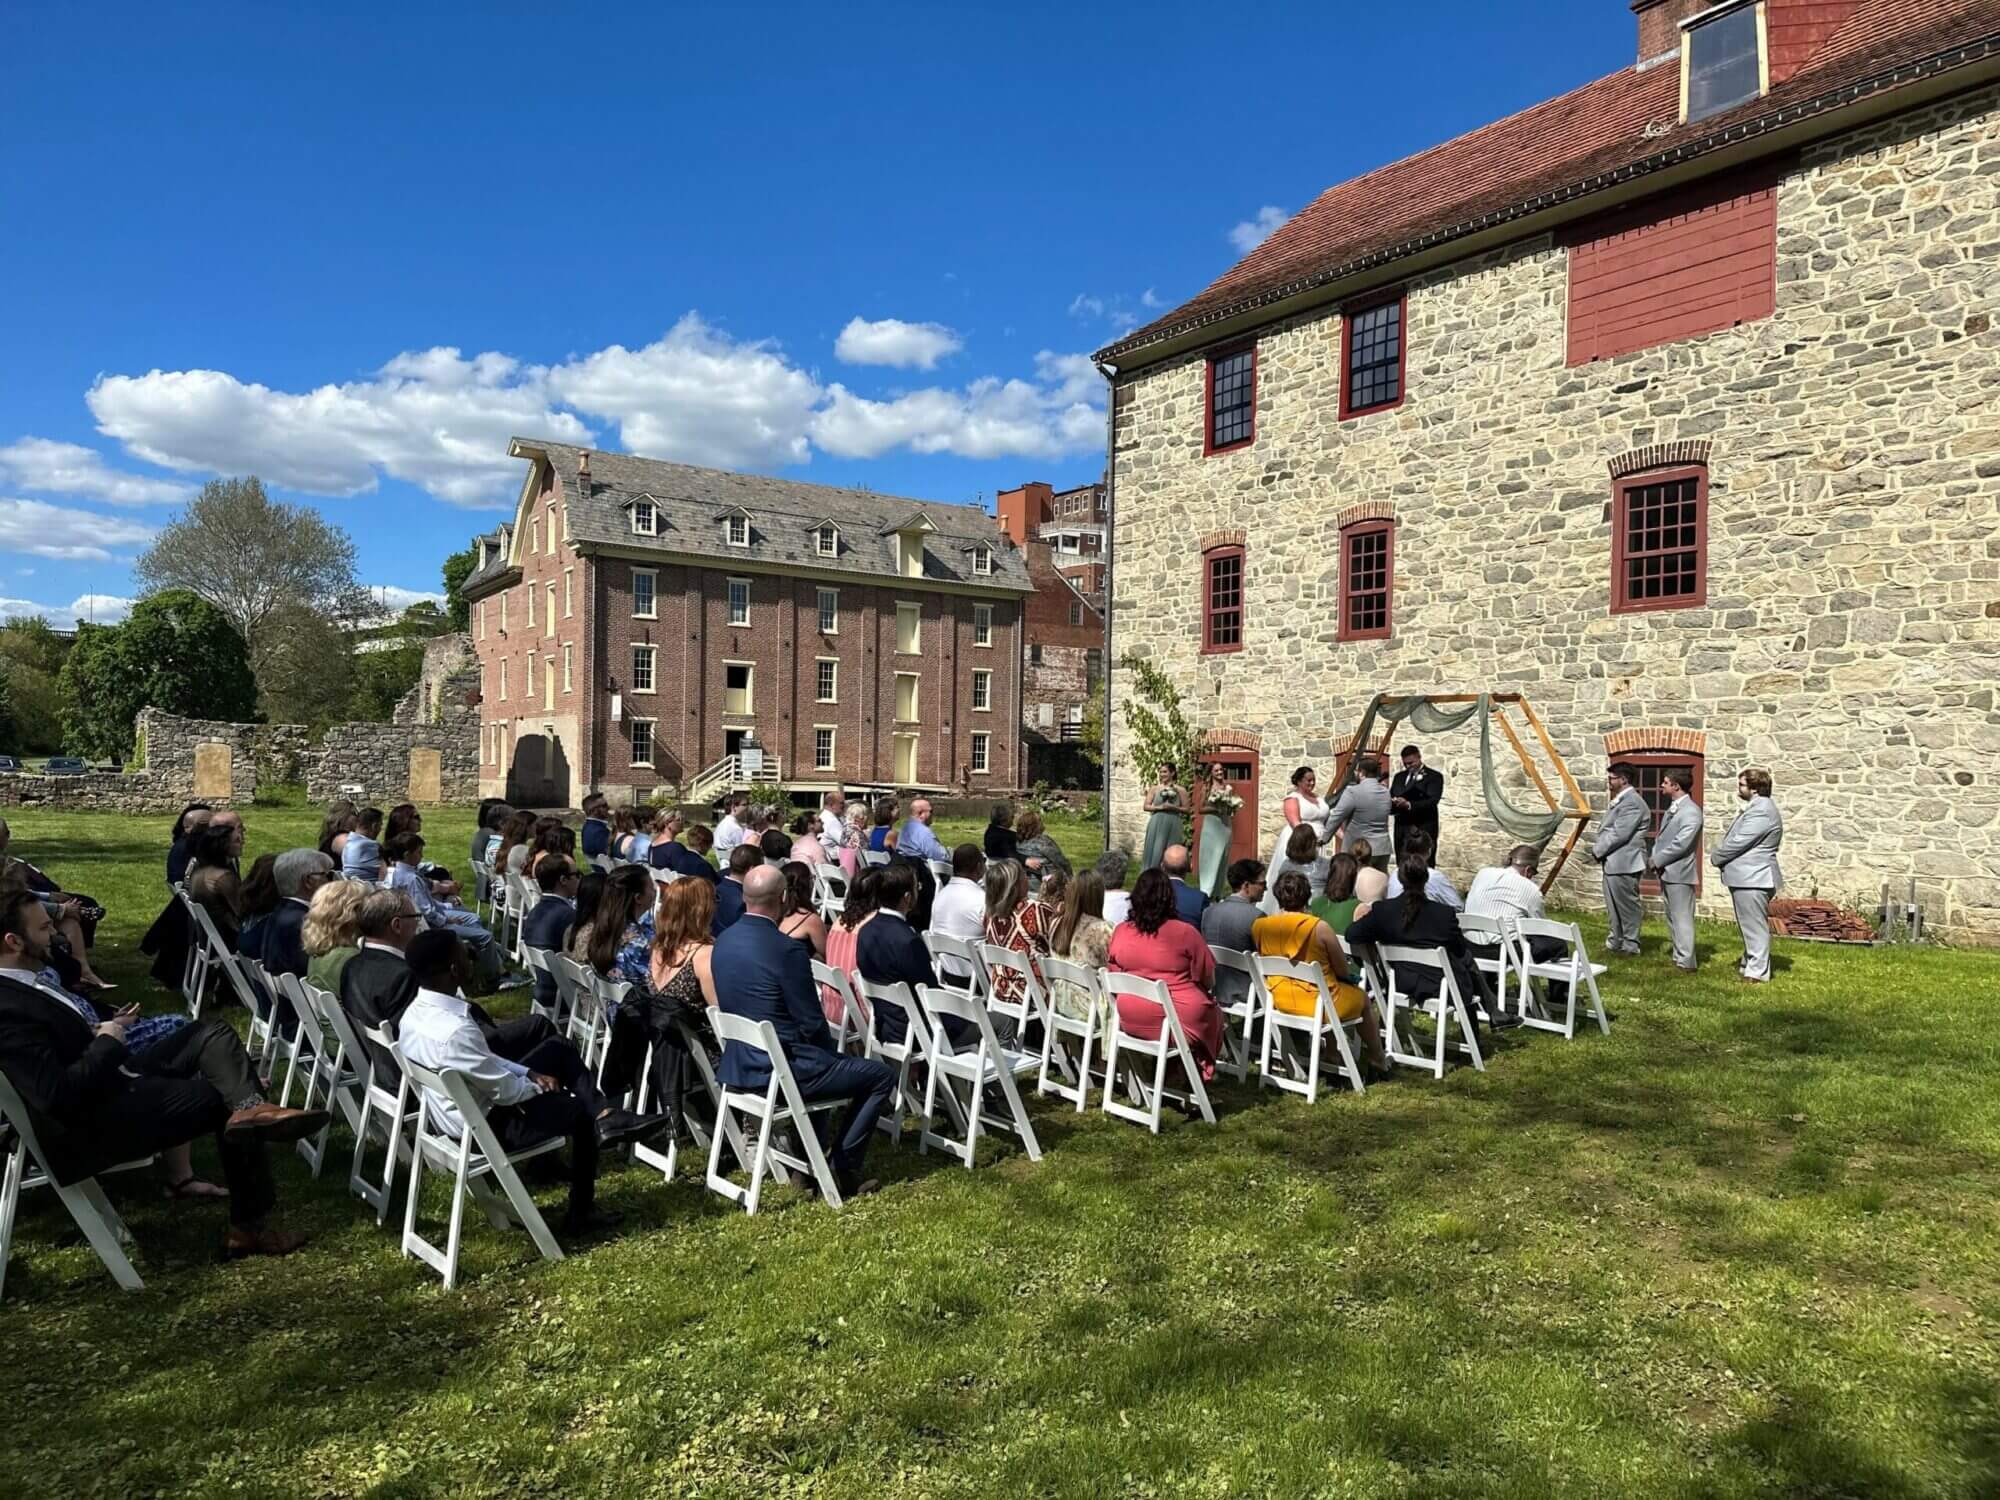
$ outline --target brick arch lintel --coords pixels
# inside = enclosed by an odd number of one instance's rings
[[[1239,728],[1215,728],[1208,732],[1208,744],[1211,750],[1238,750],[1261,754],[1261,735],[1257,732]]]
[[[1245,545],[1246,533],[1241,529],[1213,531],[1204,535],[1200,542],[1200,550],[1204,552],[1227,547],[1241,547]]]
[[[1615,731],[1604,736],[1606,754],[1613,756],[1651,751],[1669,751],[1705,757],[1705,732],[1680,728],[1638,727]]]
[[[1352,505],[1339,512],[1336,518],[1336,529],[1343,529],[1364,522],[1386,520],[1392,522],[1396,520],[1394,502],[1384,500],[1371,500]]]
[[[1712,441],[1704,438],[1655,444],[1631,450],[1609,460],[1610,475],[1615,480],[1649,469],[1690,465],[1708,466],[1710,459]]]

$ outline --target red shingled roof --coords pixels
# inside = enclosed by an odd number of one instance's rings
[[[1340,275],[1427,237],[1439,236],[1682,148],[1692,147],[1781,110],[1800,106],[1951,50],[1979,43],[2000,47],[2000,0],[1861,0],[1806,64],[1762,98],[1692,125],[1678,125],[1680,69],[1671,62],[1643,70],[1630,68],[1391,165],[1328,189],[1195,298],[1098,353],[1104,361]]]

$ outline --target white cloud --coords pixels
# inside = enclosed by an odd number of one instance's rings
[[[367,585],[364,591],[388,613],[399,614],[411,605],[421,602],[428,602],[443,605],[445,597],[441,592],[414,590],[394,585]]]
[[[932,322],[912,323],[892,318],[871,322],[855,316],[846,324],[836,339],[835,357],[848,364],[933,369],[939,359],[959,351],[963,346],[962,336],[947,326]]]
[[[66,561],[109,560],[112,547],[133,547],[151,540],[154,529],[136,522],[26,499],[0,499],[0,550]]]
[[[1287,211],[1272,205],[1262,206],[1253,218],[1236,224],[1228,233],[1228,239],[1240,255],[1247,255],[1285,223],[1290,216]]]
[[[896,447],[977,459],[1017,456],[1052,458],[1102,447],[1104,439],[1104,409],[1090,404],[1089,396],[1102,396],[1103,386],[1087,356],[1041,352],[1037,357],[1037,381],[978,379],[961,391],[926,388],[879,401],[860,396],[837,384],[829,388],[829,402],[815,419],[811,436],[818,446],[840,457],[871,458]]]
[[[9,477],[23,488],[40,493],[66,494],[117,504],[173,503],[190,497],[195,487],[182,482],[124,473],[110,469],[97,452],[83,446],[34,437],[24,437],[0,449],[0,476]]]
[[[1164,306],[1163,300],[1158,297],[1154,288],[1149,287],[1141,294],[1140,301],[1142,307],[1151,310],[1156,310]]]
[[[1068,309],[1069,315],[1078,318],[1095,318],[1104,316],[1106,305],[1102,298],[1079,292],[1073,299]]]
[[[0,598],[0,620],[41,616],[54,628],[71,629],[79,620],[88,620],[98,624],[120,623],[128,616],[135,601],[125,597],[100,594],[85,594],[66,605],[48,605],[20,599]]]

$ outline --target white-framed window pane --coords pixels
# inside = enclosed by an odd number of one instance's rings
[[[650,618],[655,617],[657,604],[656,593],[656,574],[650,570],[633,570],[632,582],[633,613],[635,617]]]
[[[914,723],[918,720],[919,706],[919,676],[915,674],[898,673],[896,677],[895,711],[898,722]]]
[[[971,738],[971,770],[976,774],[988,773],[990,754],[990,736],[985,733],[974,733]]]
[[[657,521],[655,508],[650,501],[641,501],[634,505],[631,512],[632,528],[636,534],[648,536],[656,535]]]
[[[975,670],[972,675],[972,706],[975,711],[988,711],[991,707],[991,688],[992,674],[990,670]]]
[[[635,693],[652,692],[654,688],[656,647],[648,645],[634,645],[632,656],[632,689]]]
[[[508,697],[508,678],[507,663],[503,660],[498,663],[498,698],[504,702]]]
[[[823,634],[837,633],[838,629],[839,590],[822,588],[817,590],[818,630]]]
[[[833,556],[837,554],[838,546],[838,537],[836,529],[831,525],[823,525],[818,530],[816,539],[818,554],[824,556]]]
[[[818,770],[832,769],[834,763],[835,729],[820,726],[814,730],[814,768]]]
[[[527,617],[527,626],[530,631],[534,628],[536,621],[535,617],[536,613],[535,607],[536,591],[532,584],[525,589]]]
[[[837,702],[838,670],[838,661],[829,659],[821,659],[816,662],[816,700],[823,702]]]
[[[728,544],[740,546],[748,545],[750,528],[748,518],[740,515],[733,515],[726,520]]]
[[[552,637],[556,634],[556,602],[557,592],[555,583],[551,581],[546,585],[545,608],[545,635]]]
[[[749,599],[750,585],[747,579],[728,579],[727,591],[728,623],[733,626],[747,625],[749,621]]]
[[[535,657],[531,652],[526,658],[524,666],[524,695],[531,700],[535,692]]]
[[[992,642],[993,611],[991,605],[974,605],[973,631],[974,645],[981,647],[991,646]]]
[[[899,603],[897,607],[897,632],[896,651],[901,654],[918,654],[921,648],[921,607],[913,603],[904,604]]]
[[[653,762],[655,721],[650,719],[634,719],[629,721],[631,752],[631,764],[635,766],[651,766]]]
[[[563,576],[563,612],[564,618],[573,618],[574,569],[565,569]]]
[[[573,648],[571,644],[565,643],[562,649],[563,673],[563,682],[562,691],[566,694],[573,691]]]

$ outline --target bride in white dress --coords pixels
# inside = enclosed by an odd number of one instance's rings
[[[1301,766],[1292,774],[1290,781],[1291,789],[1282,801],[1283,823],[1277,832],[1266,869],[1276,868],[1285,851],[1293,829],[1302,824],[1312,827],[1323,846],[1330,841],[1330,804],[1315,795],[1317,784],[1316,772],[1309,766]]]

